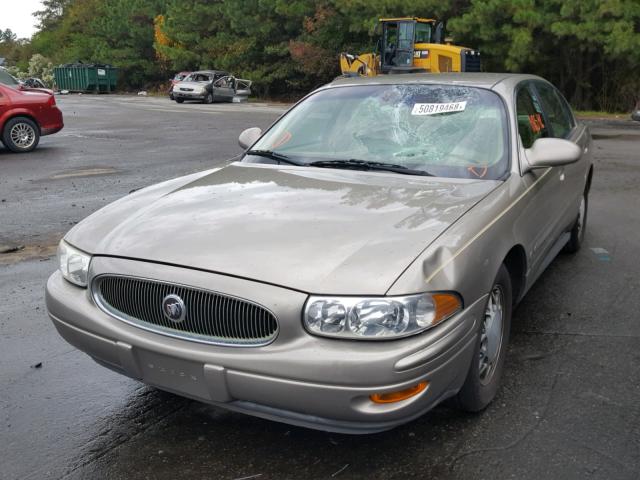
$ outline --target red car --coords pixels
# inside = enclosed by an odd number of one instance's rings
[[[59,131],[64,127],[62,112],[57,108],[54,95],[46,91],[27,88],[20,86],[19,82],[4,70],[0,68],[0,141],[10,150],[17,153],[29,152],[37,147],[41,135],[49,135]]]

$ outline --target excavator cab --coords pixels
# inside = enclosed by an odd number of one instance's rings
[[[444,24],[435,20],[415,17],[405,17],[401,18],[380,18],[376,34],[379,38],[374,52],[357,55],[342,53],[340,57],[340,64],[343,75],[355,75],[374,76],[380,74],[426,72],[430,73],[472,71],[480,71],[480,53],[470,48],[451,45],[444,42]]]
[[[381,19],[379,23],[382,27],[382,35],[380,45],[380,69],[382,73],[388,73],[392,71],[424,71],[424,69],[414,67],[414,55],[416,51],[415,44],[426,44],[435,43],[433,40],[436,28],[436,21],[428,19],[406,19]]]

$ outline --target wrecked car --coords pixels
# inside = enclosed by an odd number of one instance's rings
[[[234,98],[247,97],[252,92],[250,91],[251,81],[243,79],[237,79],[226,72],[213,70],[211,71],[203,71],[193,72],[182,81],[172,87],[171,94],[174,100],[178,103],[182,103],[186,100],[196,100],[206,104],[210,104],[214,102],[233,102]]]

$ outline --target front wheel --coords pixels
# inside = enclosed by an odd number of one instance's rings
[[[208,93],[204,99],[203,103],[204,102],[206,104],[212,104],[213,102],[213,97],[212,93]]]
[[[180,98],[176,98],[175,101],[180,104],[184,102],[184,99]]]
[[[40,135],[39,128],[35,122],[28,118],[24,117],[16,117],[6,122],[2,135],[2,142],[10,151],[17,153],[24,153],[29,152],[35,149],[39,143]]]
[[[588,203],[588,189],[585,190],[581,199],[578,216],[574,225],[571,231],[571,235],[569,240],[563,249],[563,252],[568,253],[575,253],[579,251],[584,240],[585,232],[587,223]]]
[[[473,357],[465,382],[455,398],[458,407],[468,412],[477,412],[486,408],[495,396],[498,390],[503,369],[510,330],[512,307],[512,287],[509,273],[505,265],[501,266],[488,296],[484,314],[481,320],[480,330],[478,334]]]

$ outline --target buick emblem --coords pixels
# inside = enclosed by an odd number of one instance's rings
[[[186,313],[186,307],[183,301],[179,296],[174,294],[170,294],[163,299],[162,306],[163,313],[165,317],[174,323],[181,323],[185,319]]]

